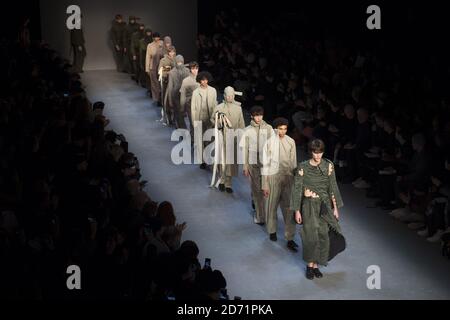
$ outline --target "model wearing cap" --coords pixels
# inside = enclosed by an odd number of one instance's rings
[[[142,87],[147,88],[147,93],[150,97],[151,95],[151,90],[150,79],[148,74],[146,71],[146,54],[148,45],[152,42],[153,42],[152,31],[150,28],[146,28],[144,33],[144,37],[139,41],[140,60],[139,61],[140,67],[142,71],[142,75],[140,80],[141,82],[140,83]]]
[[[237,159],[237,155],[238,135],[233,135],[223,134],[223,147],[225,151],[225,162],[220,163],[219,170],[220,175],[219,190],[223,192],[231,193],[233,192],[232,185],[232,176],[238,176],[238,171],[239,167]],[[244,129],[245,125],[240,102],[235,101],[235,91],[233,87],[229,86],[224,89],[224,102],[216,106],[210,118],[211,124],[216,125],[216,114],[223,114],[226,118],[233,130],[240,129]],[[226,159],[230,157],[229,152],[232,152],[233,149],[234,159]]]
[[[136,22],[136,17],[134,16],[129,16],[129,22],[125,29],[124,36],[124,48],[125,64],[126,72],[127,72],[133,75],[135,73],[133,61],[132,49],[132,38],[133,34],[139,30],[139,26]]]
[[[110,31],[112,43],[114,48],[114,56],[116,63],[117,71],[124,72],[124,56],[125,36],[125,32],[126,24],[123,20],[122,15],[117,14],[114,21],[112,23],[111,31]]]
[[[189,76],[190,72],[188,68],[184,66],[184,57],[181,55],[176,55],[175,60],[176,66],[169,72],[168,77],[168,81],[167,92],[165,102],[168,107],[167,109],[173,112],[174,120],[176,127],[185,129],[186,125],[184,119],[185,112],[180,104],[180,90],[182,83],[183,79]]]
[[[161,99],[160,95],[161,91],[160,84],[158,80],[158,68],[160,60],[162,56],[162,49],[163,43],[160,39],[160,34],[156,32],[152,33],[153,41],[147,46],[146,59],[145,69],[147,74],[149,75],[150,81],[151,90],[152,98],[157,104],[161,105]]]
[[[167,53],[164,56],[160,61],[158,67],[158,79],[160,84],[161,90],[161,97],[162,101],[161,101],[163,108],[163,116],[161,120],[165,125],[174,125],[173,116],[173,111],[169,107],[166,100],[167,92],[168,80],[169,82],[168,76],[169,72],[174,68],[176,64],[175,60],[176,52],[176,48],[171,45],[168,49]]]

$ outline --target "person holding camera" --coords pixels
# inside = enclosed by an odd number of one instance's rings
[[[324,276],[318,268],[318,264],[326,266],[329,260],[333,257],[345,247],[345,241],[336,246],[336,242],[330,245],[330,241],[337,239],[343,239],[341,229],[338,221],[339,217],[339,213],[338,209],[342,207],[343,203],[338,186],[336,181],[334,164],[329,160],[322,157],[324,152],[325,146],[322,140],[318,139],[313,139],[309,145],[309,150],[311,158],[300,163],[295,171],[295,181],[291,199],[291,209],[295,211],[295,219],[297,223],[302,225],[300,233],[303,246],[303,259],[307,262],[306,275],[307,279],[320,278]]]

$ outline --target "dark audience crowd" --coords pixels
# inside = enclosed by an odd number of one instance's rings
[[[125,136],[108,129],[109,121],[103,113],[105,105],[101,100],[91,104],[78,74],[74,72],[71,65],[47,45],[40,42],[14,41],[2,40],[0,47],[1,63],[0,128],[0,299],[25,299],[42,300],[57,299],[208,300],[226,299],[226,281],[221,272],[198,263],[199,248],[194,241],[182,241],[182,235],[187,223],[177,223],[175,211],[170,202],[157,203],[146,193],[146,182],[141,179],[139,160],[129,149]],[[68,290],[69,266],[76,265],[81,272],[81,290]]]

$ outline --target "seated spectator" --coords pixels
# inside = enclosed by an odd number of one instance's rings
[[[163,201],[158,207],[156,216],[161,220],[163,230],[162,233],[162,237],[171,250],[173,251],[179,248],[182,234],[186,227],[186,221],[181,224],[176,224],[176,219],[173,208],[170,202]]]
[[[203,269],[199,271],[197,278],[197,282],[199,290],[199,294],[196,300],[221,300],[223,296],[224,291],[226,288],[226,281],[221,272],[217,270],[212,271],[211,269]]]
[[[440,240],[442,235],[446,232],[450,232],[449,207],[450,191],[448,182],[449,180],[444,177],[450,178],[444,171],[433,173],[430,178],[431,182],[427,208],[425,214],[425,229],[418,231],[418,235],[427,237],[427,240],[431,242],[436,242]]]

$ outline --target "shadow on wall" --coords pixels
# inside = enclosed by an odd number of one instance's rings
[[[150,1],[132,0],[125,1],[117,0],[79,0],[75,3],[71,0],[41,0],[40,9],[41,17],[42,39],[50,44],[63,56],[71,60],[70,35],[66,25],[67,14],[66,10],[69,5],[75,4],[79,6],[83,15],[82,24],[85,40],[85,45],[87,53],[83,70],[95,70],[116,69],[113,54],[113,48],[110,38],[110,28],[116,14],[122,14],[126,22],[131,14],[139,17],[138,23],[144,23],[146,27],[158,32],[163,36],[170,35],[178,52],[183,55],[187,61],[197,59],[196,39],[197,33],[197,0],[154,0]]]

